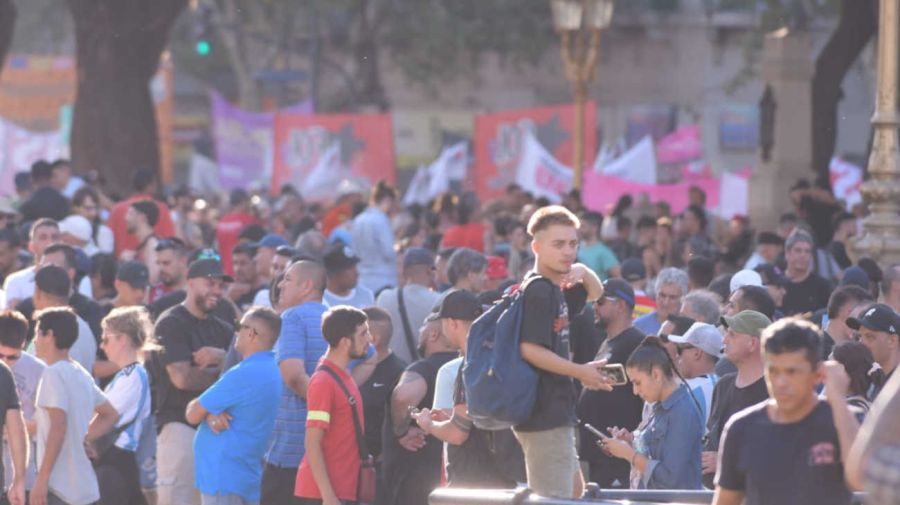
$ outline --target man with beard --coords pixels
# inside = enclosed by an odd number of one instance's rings
[[[214,259],[199,259],[189,266],[185,300],[162,314],[156,324],[155,333],[160,350],[154,352],[149,368],[154,386],[156,417],[159,432],[157,446],[159,505],[171,505],[200,504],[200,497],[195,487],[194,455],[191,448],[196,431],[185,418],[187,404],[200,395],[217,380],[221,372],[226,349],[233,337],[233,326],[212,314],[223,294],[223,283],[233,281],[224,271],[220,262]]]
[[[157,276],[158,283],[152,286],[149,295],[148,303],[152,303],[167,294],[183,288],[186,281],[185,277],[188,264],[188,250],[185,244],[179,238],[167,238],[159,241],[155,247]]]

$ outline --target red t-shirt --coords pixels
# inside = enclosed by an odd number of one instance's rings
[[[256,217],[251,215],[240,213],[228,213],[223,216],[216,225],[216,240],[218,244],[218,250],[221,257],[223,268],[227,274],[233,275],[232,254],[232,250],[238,243],[238,238],[242,229],[246,226],[252,224],[260,224]]]
[[[141,200],[153,200],[159,211],[159,217],[154,229],[154,235],[165,238],[176,236],[175,228],[169,207],[161,202],[152,199],[151,195],[141,194],[136,194],[112,206],[107,223],[114,235],[114,251],[117,258],[126,250],[135,250],[140,242],[135,236],[128,234],[125,218],[128,209],[133,202]]]
[[[329,373],[317,369],[310,380],[307,391],[307,400],[308,412],[306,424],[307,430],[314,427],[326,430],[322,442],[322,449],[330,482],[335,493],[340,500],[349,501],[357,501],[357,486],[361,462],[352,413],[348,399],[341,388]],[[297,473],[294,495],[302,498],[321,499],[322,497],[312,473],[307,456],[304,456]],[[355,399],[358,415],[364,431],[364,418],[361,395],[351,376],[332,362],[323,359],[322,364],[328,366],[338,374]]]
[[[485,248],[484,243],[485,227],[483,223],[479,222],[468,223],[468,224],[452,226],[445,231],[442,242],[442,248],[461,247],[466,247],[483,253]]]

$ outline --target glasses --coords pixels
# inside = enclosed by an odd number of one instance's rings
[[[204,249],[198,254],[194,260],[195,261],[203,260],[207,260],[211,259],[217,261],[221,261],[221,257],[215,250],[209,249]]]
[[[676,348],[676,352],[679,356],[684,352],[695,348],[694,346],[686,344],[682,344],[684,345],[677,345]]]
[[[21,353],[17,353],[17,354],[6,355],[4,354],[0,354],[0,359],[12,361],[15,361],[21,358]]]
[[[613,302],[617,300],[617,298],[613,297],[604,296],[595,301],[596,306],[602,306],[608,301]]]
[[[182,250],[186,248],[186,245],[184,241],[176,237],[170,237],[161,239],[157,242],[157,246],[155,247],[155,251],[158,252],[169,249],[175,249]]]

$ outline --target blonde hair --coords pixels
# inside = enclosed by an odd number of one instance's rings
[[[580,221],[573,213],[563,206],[557,205],[552,205],[538,209],[530,218],[527,229],[529,235],[533,237],[539,232],[553,225],[560,225],[580,228]]]
[[[101,322],[101,326],[104,331],[108,330],[125,335],[129,338],[130,343],[139,351],[153,350],[157,347],[151,340],[153,326],[148,312],[145,308],[137,306],[123,307],[113,309]]]

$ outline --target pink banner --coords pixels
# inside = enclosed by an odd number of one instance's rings
[[[700,131],[700,126],[695,124],[682,127],[659,140],[656,146],[657,160],[659,164],[672,164],[683,163],[695,160],[702,157],[703,152]]]
[[[694,180],[689,183],[663,184],[648,184],[629,181],[618,177],[608,176],[592,171],[586,171],[584,175],[584,186],[582,194],[585,206],[592,210],[598,211],[606,214],[610,209],[623,194],[631,194],[636,200],[640,200],[640,194],[646,194],[651,202],[665,201],[669,204],[673,214],[681,213],[688,205],[688,189],[692,186],[698,186],[707,193],[707,209],[718,209],[720,198],[720,180],[716,178],[707,178]]]

